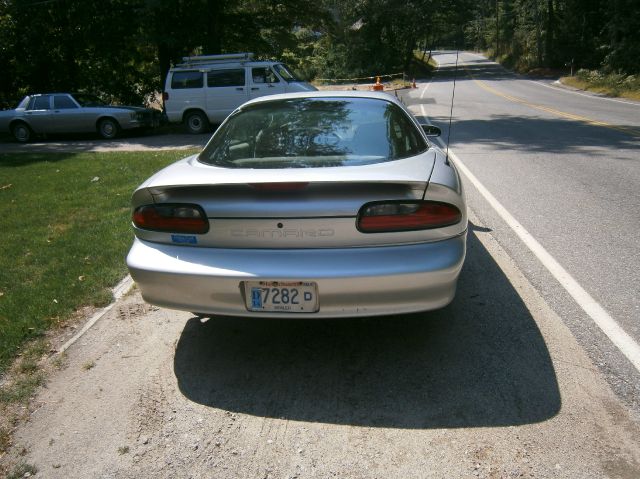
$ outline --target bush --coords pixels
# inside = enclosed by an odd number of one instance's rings
[[[636,75],[629,75],[619,72],[606,73],[600,70],[595,70],[581,69],[576,72],[576,78],[588,89],[592,89],[616,96],[626,96],[625,93],[637,94],[640,90],[640,76]]]

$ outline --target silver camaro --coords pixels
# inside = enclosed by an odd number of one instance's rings
[[[262,97],[244,104],[226,119],[200,154],[187,157],[158,172],[138,187],[132,196],[134,239],[126,264],[148,303],[201,314],[272,317],[339,317],[380,315],[430,310],[443,307],[452,301],[466,252],[467,214],[461,181],[455,168],[428,139],[429,134],[437,134],[437,128],[421,125],[399,101],[384,93],[344,92],[312,92]]]

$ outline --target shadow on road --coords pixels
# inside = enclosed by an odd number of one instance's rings
[[[509,115],[494,115],[487,119],[477,119],[469,120],[454,118],[451,124],[451,145],[454,149],[457,143],[490,146],[530,152],[557,153],[579,153],[586,158],[593,157],[602,158],[602,149],[604,144],[613,151],[620,149],[637,149],[640,145],[640,129],[633,125],[612,125],[609,129],[575,120],[522,117]],[[446,140],[449,127],[449,117],[433,116],[428,119],[442,130],[441,138]],[[426,121],[425,117],[417,116],[419,120]]]
[[[572,118],[564,117],[549,119],[543,116],[556,105],[540,105],[537,109],[535,104],[525,103],[540,113],[539,117],[508,115],[494,115],[487,119],[479,120],[469,120],[453,117],[451,141],[459,141],[465,143],[485,143],[512,148],[548,152],[562,152],[577,151],[589,153],[589,147],[601,148],[605,137],[607,144],[617,148],[637,148],[640,129],[637,125],[617,124],[604,125],[576,115]],[[441,66],[434,75],[432,83],[451,83],[454,77],[461,83],[472,81],[476,79],[493,81],[521,79],[527,77],[510,72],[498,64],[484,58],[471,61],[467,61],[456,69],[454,65],[448,64]],[[447,138],[449,121],[449,116],[430,116],[429,119],[442,129],[442,138]],[[427,96],[418,102],[425,105],[435,104],[435,99]],[[460,101],[456,99],[453,110],[456,111]],[[408,104],[416,104],[415,100],[407,99]]]
[[[561,399],[553,367],[545,344],[529,312],[507,279],[475,236],[470,232],[468,259],[460,281],[458,294],[452,305],[438,312],[400,317],[332,320],[261,320],[215,317],[203,323],[197,317],[188,321],[177,346],[174,367],[180,390],[188,399],[207,406],[253,415],[304,421],[378,427],[413,428],[444,428],[518,425],[543,421],[554,416],[560,409]]]
[[[455,77],[459,81],[467,81],[471,80],[475,77],[485,80],[511,80],[524,77],[505,68],[501,65],[490,60],[477,58],[472,60],[467,59],[463,61],[461,58],[457,68],[455,63],[451,63],[441,64],[438,69],[434,72],[432,82],[449,82]],[[454,62],[455,60],[455,51],[452,56]]]

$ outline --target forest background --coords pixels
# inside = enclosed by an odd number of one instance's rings
[[[12,107],[26,93],[62,91],[84,91],[96,93],[112,101],[139,104],[161,89],[168,68],[186,55],[240,52],[254,52],[257,58],[271,58],[284,61],[308,80],[319,78],[350,78],[409,70],[416,51],[428,54],[432,49],[453,48],[481,51],[518,72],[545,69],[576,71],[582,79],[608,77],[621,84],[638,84],[640,73],[640,9],[636,0],[350,0],[21,0],[0,0],[0,108]]]

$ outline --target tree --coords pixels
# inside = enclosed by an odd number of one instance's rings
[[[558,67],[573,60],[578,67],[637,73],[640,69],[640,10],[635,7],[636,0],[409,0],[399,4],[394,0],[211,0],[111,0],[93,1],[63,0],[0,0],[0,104],[5,106],[29,92],[87,90],[127,103],[141,102],[145,96],[161,90],[169,67],[189,55],[252,51],[259,57],[282,58],[310,76],[349,77],[406,71],[416,48],[432,49],[436,46],[484,49],[522,70],[538,66]]]
[[[607,40],[603,49],[606,53],[603,63],[606,69],[613,71],[620,71],[628,73],[640,73],[640,10],[635,0],[615,0],[608,3],[610,13],[603,29],[603,36]]]
[[[15,27],[14,20],[9,9],[9,5],[7,1],[0,1],[0,72],[4,72],[0,76],[0,109],[12,107],[16,100],[15,96],[16,90],[15,80],[16,76],[15,69]]]

